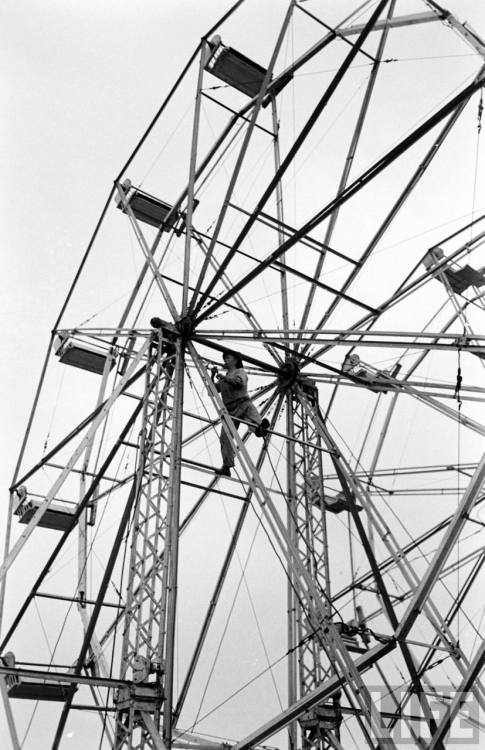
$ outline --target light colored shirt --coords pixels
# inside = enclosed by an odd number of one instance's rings
[[[224,405],[229,405],[233,402],[245,399],[249,399],[247,388],[247,383],[248,381],[247,374],[243,368],[238,368],[232,372],[225,375],[217,381],[216,388],[220,391]]]

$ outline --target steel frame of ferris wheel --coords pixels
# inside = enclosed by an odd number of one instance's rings
[[[371,331],[377,317],[432,274],[441,280],[455,309],[448,327],[457,319],[466,323],[462,305],[445,276],[443,263],[397,292],[375,310],[348,295],[350,284],[442,145],[473,93],[484,85],[484,72],[358,179],[348,180],[390,27],[445,20],[483,54],[485,47],[472,33],[430,1],[430,13],[394,18],[395,1],[382,0],[364,26],[332,30],[290,68],[272,80],[272,70],[296,3],[291,2],[259,94],[233,118],[208,155],[199,164],[197,143],[204,71],[208,56],[207,36],[201,41],[188,187],[172,209],[174,216],[186,200],[185,251],[181,310],[177,309],[155,258],[162,231],[150,247],[119,177],[115,188],[147,261],[117,330],[96,332],[113,340],[129,335],[135,340],[133,359],[111,395],[105,398],[109,359],[104,370],[97,409],[79,429],[80,443],[15,546],[8,550],[0,573],[3,579],[79,458],[83,456],[80,501],[72,522],[51,556],[53,561],[75,526],[79,525],[79,576],[77,601],[85,633],[75,666],[68,674],[18,669],[3,661],[2,674],[38,678],[70,684],[90,684],[95,702],[97,688],[117,688],[111,744],[115,750],[181,747],[211,750],[228,747],[179,730],[177,724],[251,501],[256,505],[287,568],[288,581],[288,707],[234,746],[234,750],[244,750],[260,745],[281,728],[288,727],[290,748],[342,748],[339,731],[344,709],[354,714],[362,739],[369,747],[396,747],[391,731],[398,721],[406,724],[416,747],[443,748],[445,735],[470,691],[483,709],[485,694],[478,678],[485,661],[484,641],[470,663],[450,629],[462,600],[444,616],[432,602],[433,586],[448,574],[447,564],[472,507],[481,500],[480,490],[485,479],[485,458],[476,468],[456,513],[445,521],[446,532],[424,577],[420,581],[407,555],[415,546],[401,547],[372,503],[371,484],[385,432],[375,454],[371,476],[359,477],[339,451],[320,408],[317,389],[301,371],[309,362],[317,366],[319,354],[340,343],[375,346],[380,333]],[[185,365],[190,361],[236,447],[246,495],[181,692],[176,697],[173,683],[179,537],[191,519],[180,517],[184,438],[183,433]],[[335,253],[330,245],[340,206],[440,122],[443,128],[354,269],[313,332],[306,326],[325,257],[320,253],[299,330],[289,329],[287,279],[290,274],[303,275],[285,264],[285,253],[299,241],[312,245],[311,230],[330,218],[322,248]],[[285,225],[281,179],[356,55],[365,53],[362,46],[372,30],[381,33],[380,42],[335,199],[297,230]],[[115,536],[118,543],[133,519],[126,606],[101,638],[95,634],[97,622],[118,550],[115,542],[97,597],[89,613],[81,601],[86,583],[88,509],[128,427],[138,419],[142,423],[130,493]],[[366,553],[381,608],[392,628],[392,637],[373,632],[363,619],[355,630],[367,643],[359,658],[352,657],[351,639],[334,617],[337,610],[330,583],[326,509],[323,497],[324,459],[329,460],[340,483],[349,517]],[[255,463],[211,381],[197,347],[202,344],[220,352],[223,342],[256,337],[273,358],[273,366],[250,357],[244,359],[275,376],[263,394],[269,397],[263,407],[271,417],[270,434]],[[350,52],[284,160],[280,160],[276,103],[279,84],[337,36],[349,41]],[[275,175],[222,263],[215,261],[214,251],[228,206],[232,196],[265,96],[272,107]],[[241,116],[250,121],[216,226],[209,241],[195,229],[192,216],[196,181]],[[240,294],[248,283],[270,266],[280,272],[283,330],[268,332],[249,314],[252,332],[199,329],[201,324],[225,303],[249,311]],[[96,434],[115,402],[135,378],[145,377],[144,394],[105,463],[88,484],[90,455]],[[278,234],[278,247],[234,286],[224,273],[253,225],[259,221],[269,223]],[[287,517],[283,520],[261,474],[278,417],[286,407]],[[387,684],[381,659],[397,650],[406,666],[410,684],[400,697],[392,693],[393,709],[384,713],[376,704],[361,674],[374,666]],[[161,322],[151,331],[123,328],[145,274],[150,272],[174,320]],[[439,649],[451,659],[463,680],[440,720],[433,718],[426,667]],[[398,377],[385,375],[385,385],[394,395],[388,411],[387,426],[399,393],[406,393],[484,435],[485,428]],[[444,330],[422,341],[423,334],[391,332],[382,345],[402,345],[399,335],[425,355],[434,347],[456,350],[456,338]],[[349,299],[365,311],[352,329],[329,332],[321,329],[341,299]],[[408,608],[399,622],[383,576],[390,564],[396,565],[407,585]],[[421,611],[425,613],[436,635],[420,663],[411,651],[408,636]],[[121,622],[123,641],[119,678],[112,680],[103,666],[102,645]],[[206,257],[195,289],[188,283],[192,244],[196,243]],[[1,645],[2,654],[26,608],[39,590],[49,562]],[[58,748],[75,692],[67,693],[53,746]],[[376,561],[371,536],[382,537],[390,556],[383,562]],[[463,584],[463,599],[478,574],[485,559],[481,553]],[[469,329],[462,347],[482,354],[481,338]],[[3,681],[2,688],[14,748],[20,747]],[[264,215],[265,203],[272,194],[277,196],[277,219]],[[319,373],[339,385],[342,373],[326,366]],[[407,708],[414,694],[423,714],[417,718]],[[424,745],[418,723],[426,724],[431,740]],[[362,388],[362,380],[346,372],[347,383]],[[220,280],[227,291],[216,299],[212,293]],[[454,253],[457,260],[470,249],[470,240]],[[341,706],[339,693],[343,692],[351,708]],[[218,484],[214,478],[198,503]],[[367,520],[367,531],[358,513],[363,507]],[[210,270],[212,280],[202,289]],[[310,354],[311,345],[322,347]]]

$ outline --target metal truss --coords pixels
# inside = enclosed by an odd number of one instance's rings
[[[324,479],[321,440],[312,422],[308,420],[300,403],[289,394],[288,399],[288,410],[292,423],[290,432],[296,439],[291,445],[290,463],[289,512],[289,532],[300,552],[302,560],[324,594],[327,616],[331,618],[330,579],[324,498]],[[291,618],[294,611],[297,637],[298,681],[297,695],[302,698],[320,685],[326,676],[321,657],[321,646],[318,638],[306,616],[294,591],[290,591],[289,613]],[[338,695],[330,702],[317,707],[300,718],[302,733],[303,747],[333,747],[328,730],[335,733],[335,740],[340,740],[339,729],[341,717]],[[310,396],[313,400],[318,398],[318,391],[314,387]],[[289,632],[295,627],[290,621]]]
[[[132,687],[119,690],[117,698],[116,731],[116,748],[130,747],[144,749],[153,724],[159,732],[161,712],[166,688],[164,679],[167,656],[167,631],[173,604],[169,608],[169,591],[174,589],[172,559],[176,552],[178,533],[173,527],[176,519],[172,475],[169,468],[179,462],[174,454],[181,437],[173,434],[174,412],[174,390],[180,387],[180,373],[178,385],[173,383],[176,360],[174,343],[164,339],[161,331],[154,344],[149,367],[146,372],[146,394],[140,439],[139,460],[140,465],[137,474],[137,495],[132,522],[132,532],[120,671],[121,679],[134,681]],[[147,715],[152,719],[148,726],[145,719]],[[134,740],[138,732],[141,739]]]
[[[212,383],[206,381],[210,395],[221,411],[225,426],[240,450],[241,466],[259,504],[264,517],[282,553],[287,555],[292,579],[304,612],[319,640],[322,653],[326,654],[331,668],[339,675],[339,684],[345,682],[361,710],[368,720],[370,731],[364,739],[372,746],[371,733],[386,740],[390,747],[394,747],[394,742],[379,719],[379,713],[360,675],[360,671],[350,655],[347,647],[338,629],[329,617],[327,601],[318,581],[304,563],[309,559],[306,553],[304,562],[297,547],[292,541],[271,497],[250,458],[240,438],[232,420],[223,405]],[[300,706],[311,708],[316,691],[312,691],[307,704],[308,695],[300,701]],[[200,375],[204,378],[204,371],[193,346],[191,352]],[[308,678],[303,669],[301,673],[305,682]],[[245,743],[238,743],[237,747],[246,747]],[[315,677],[315,666],[312,671]]]

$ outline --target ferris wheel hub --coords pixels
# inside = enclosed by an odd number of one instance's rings
[[[288,389],[294,385],[300,373],[300,368],[296,359],[290,358],[283,364],[281,366],[278,373],[278,379],[281,388]]]
[[[190,315],[186,315],[179,320],[176,324],[176,327],[181,336],[184,341],[188,340],[192,334],[194,330],[194,317]]]

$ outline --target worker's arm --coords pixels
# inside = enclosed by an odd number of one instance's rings
[[[212,367],[211,370],[211,377],[212,381],[214,384],[217,391],[220,392],[220,383],[216,381],[216,377],[219,381],[221,377],[218,371],[217,367]]]
[[[231,374],[227,374],[220,378],[222,380],[231,385],[235,388],[242,388],[246,385],[247,377],[245,377],[245,373],[240,371],[240,370],[235,373]]]

